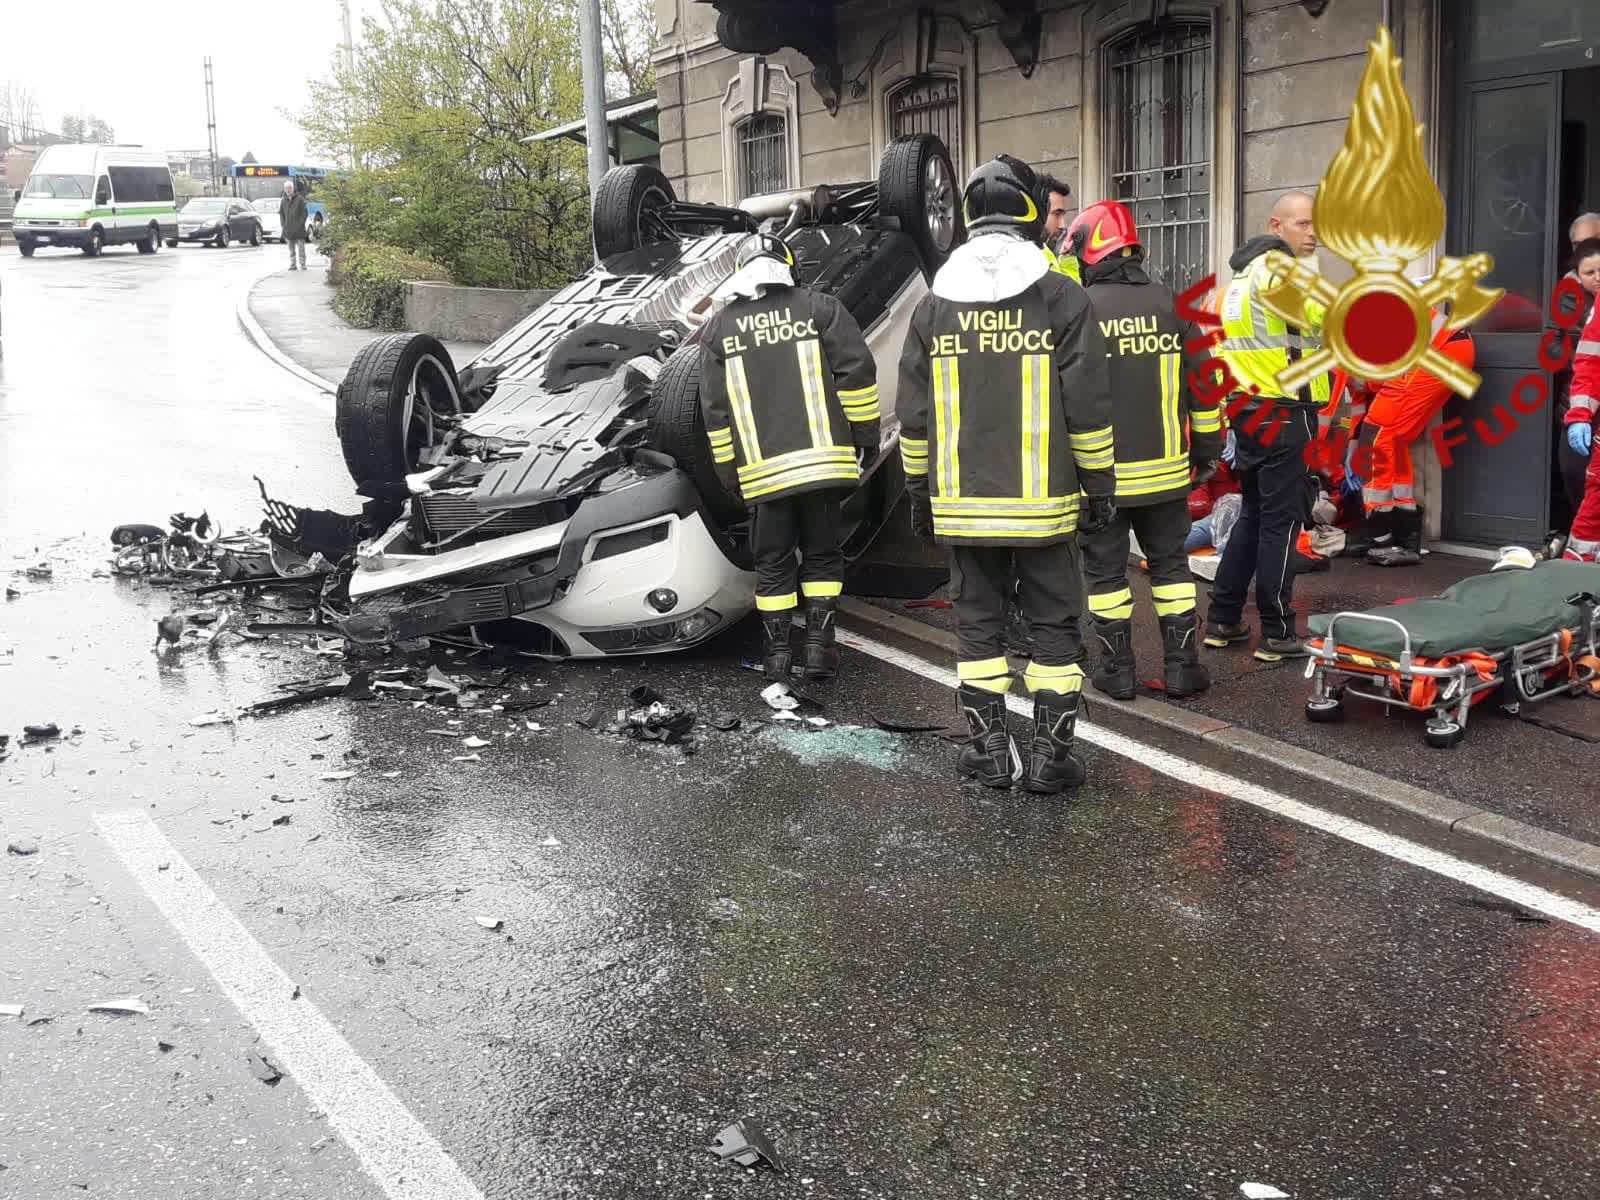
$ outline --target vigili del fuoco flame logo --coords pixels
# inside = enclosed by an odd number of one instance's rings
[[[1356,276],[1338,288],[1281,250],[1268,252],[1267,265],[1277,281],[1260,296],[1265,307],[1302,330],[1313,327],[1304,307],[1309,299],[1327,307],[1322,332],[1324,347],[1291,364],[1276,378],[1289,395],[1336,364],[1355,376],[1371,380],[1390,380],[1420,365],[1464,397],[1473,395],[1481,378],[1430,346],[1431,309],[1449,303],[1448,327],[1458,329],[1478,319],[1502,296],[1502,290],[1481,287],[1478,281],[1494,267],[1490,256],[1477,252],[1464,259],[1442,257],[1433,276],[1419,287],[1402,274],[1407,264],[1436,242],[1444,230],[1444,200],[1425,166],[1421,142],[1423,127],[1415,121],[1389,31],[1381,25],[1369,51],[1343,144],[1323,178],[1314,198],[1313,218],[1318,239],[1354,267]]]

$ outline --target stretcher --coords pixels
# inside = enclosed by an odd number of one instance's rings
[[[1472,707],[1500,690],[1503,708],[1512,713],[1556,696],[1600,693],[1600,564],[1552,561],[1527,569],[1502,570],[1466,579],[1436,596],[1373,609],[1312,616],[1307,674],[1312,689],[1305,709],[1308,719],[1322,722],[1342,720],[1346,698],[1359,697],[1388,707],[1428,714],[1423,738],[1429,746],[1446,749],[1462,741]]]

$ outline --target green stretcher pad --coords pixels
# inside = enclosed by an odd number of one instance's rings
[[[1464,579],[1437,596],[1367,610],[1367,615],[1390,618],[1401,623],[1410,634],[1412,654],[1439,659],[1472,650],[1494,653],[1546,636],[1559,628],[1577,629],[1581,616],[1578,606],[1568,603],[1566,598],[1586,591],[1600,596],[1600,564],[1553,560],[1528,569],[1510,569]],[[1336,631],[1338,645],[1396,659],[1404,650],[1404,639],[1393,625],[1348,619],[1339,621]],[[1315,637],[1325,636],[1332,615],[1321,614],[1310,617],[1309,626]]]

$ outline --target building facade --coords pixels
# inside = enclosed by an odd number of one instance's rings
[[[1064,178],[1079,203],[1114,197],[1134,209],[1155,274],[1180,289],[1212,273],[1226,279],[1228,254],[1244,237],[1263,231],[1268,210],[1283,190],[1314,189],[1341,142],[1370,39],[1383,23],[1395,36],[1413,109],[1426,126],[1426,156],[1446,198],[1451,221],[1441,241],[1414,269],[1426,273],[1438,254],[1485,250],[1496,258],[1494,282],[1536,312],[1561,273],[1566,224],[1579,212],[1600,207],[1600,2],[1591,0],[1096,0],[657,0],[661,165],[684,199],[720,203],[787,187],[872,179],[882,148],[898,134],[930,129],[945,138],[960,174],[1004,151]],[[1485,388],[1449,410],[1471,432],[1474,420],[1489,420],[1488,434],[1452,450],[1450,472],[1430,471],[1430,526],[1451,540],[1536,542],[1559,514],[1547,470],[1507,488],[1505,463],[1550,463],[1554,421],[1528,418],[1503,435],[1492,414],[1537,361],[1537,331],[1514,311],[1479,338]],[[1328,255],[1324,270],[1337,278],[1343,265]]]

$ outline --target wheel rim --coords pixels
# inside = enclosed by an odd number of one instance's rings
[[[653,219],[653,214],[660,212],[670,205],[671,200],[659,187],[651,186],[645,191],[640,203],[636,220],[636,232],[635,245],[642,246],[655,239],[647,236],[646,227]]]
[[[925,218],[929,235],[935,246],[941,251],[947,251],[953,247],[956,231],[956,195],[955,184],[951,169],[942,155],[935,155],[929,159],[925,169],[923,182]]]
[[[460,417],[460,399],[453,380],[438,359],[426,354],[418,362],[413,370],[407,390],[402,416],[405,468],[409,472],[415,470],[421,450],[432,444],[449,417]]]

